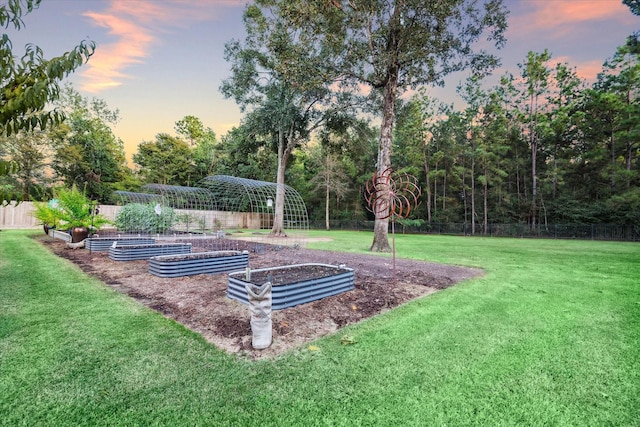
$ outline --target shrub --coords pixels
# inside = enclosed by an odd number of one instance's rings
[[[131,203],[122,207],[118,212],[115,219],[115,225],[120,231],[129,232],[164,233],[172,227],[175,221],[175,214],[173,209],[169,207],[161,207],[152,203],[147,204],[135,203]]]

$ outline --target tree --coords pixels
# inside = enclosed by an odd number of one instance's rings
[[[205,128],[200,119],[194,116],[189,115],[175,123],[175,131],[181,136],[187,138],[190,144],[193,170],[191,181],[196,182],[208,176],[213,174],[215,169],[219,162],[218,156],[220,149],[217,144],[215,132],[210,128]]]
[[[391,160],[397,165],[403,168],[413,168],[421,171],[424,176],[424,185],[422,190],[426,200],[425,206],[427,222],[432,223],[433,203],[432,197],[434,193],[431,183],[432,173],[431,169],[433,155],[438,142],[443,142],[445,138],[439,138],[437,143],[434,139],[434,132],[437,125],[436,120],[439,111],[446,107],[437,105],[437,100],[428,96],[424,91],[420,91],[406,103],[402,104],[398,110],[397,123],[395,131],[394,155]],[[417,171],[412,171],[413,175],[417,175]]]
[[[3,159],[0,159],[0,200],[2,206],[8,205],[12,201],[21,201],[21,193],[13,183],[4,181],[9,181],[13,174],[18,170],[18,166],[16,162]]]
[[[507,12],[500,0],[488,0],[479,6],[477,0],[457,0],[429,1],[420,0],[360,1],[288,0],[287,5],[289,12],[287,26],[316,39],[321,51],[330,53],[327,63],[335,70],[341,84],[356,89],[363,84],[371,89],[371,99],[376,101],[375,108],[382,113],[378,153],[377,169],[379,173],[390,167],[393,128],[395,117],[395,103],[400,93],[407,89],[425,85],[442,84],[444,77],[453,72],[470,68],[476,73],[486,73],[498,64],[497,58],[483,50],[474,50],[476,43],[484,35],[498,47],[503,46]],[[380,210],[376,216],[374,239],[371,247],[372,251],[391,251],[388,239],[388,215]]]
[[[59,82],[86,62],[95,50],[95,43],[91,41],[83,41],[70,51],[60,56],[47,60],[39,47],[31,44],[26,46],[26,51],[19,60],[13,54],[11,41],[6,33],[0,39],[0,85],[0,132],[9,135],[20,130],[32,130],[39,126],[42,131],[50,124],[59,123],[65,116],[58,111],[43,111],[46,105],[59,97]],[[0,6],[0,26],[6,29],[11,26],[18,30],[23,27],[22,15],[31,12],[39,6],[41,0],[8,0],[5,5]]]
[[[226,97],[234,98],[244,112],[250,109],[242,125],[255,134],[262,136],[265,143],[275,148],[278,157],[276,180],[277,186],[273,227],[270,234],[276,236],[284,236],[284,190],[286,166],[294,149],[308,141],[312,132],[322,126],[341,109],[340,98],[335,98],[331,85],[335,79],[328,77],[327,57],[321,46],[307,33],[301,33],[292,23],[293,15],[289,3],[284,1],[258,0],[255,4],[249,5],[244,12],[244,19],[247,35],[244,44],[234,40],[226,44],[225,57],[232,65],[232,76],[223,82],[220,89]]]
[[[630,8],[631,12],[635,15],[640,16],[640,0],[622,0],[623,4],[624,4]]]
[[[598,76],[598,87],[614,98],[619,100],[618,135],[611,136],[612,168],[615,168],[616,157],[615,153],[616,149],[614,139],[617,139],[624,143],[623,153],[625,173],[623,177],[627,190],[631,184],[632,166],[634,155],[640,145],[638,138],[640,134],[640,127],[638,123],[638,116],[640,112],[640,105],[637,92],[640,88],[640,52],[634,50],[627,44],[618,48],[613,58],[604,63],[605,71]]]
[[[188,138],[191,146],[193,146],[200,138],[204,136],[205,132],[204,126],[200,119],[194,116],[188,115],[182,119],[175,123],[175,128],[176,132],[180,135]]]
[[[277,172],[277,155],[267,147],[265,142],[242,123],[239,127],[232,128],[227,134],[222,137],[221,150],[218,171],[223,174],[242,177],[249,179],[264,181],[272,181]]]
[[[38,46],[29,44],[19,61],[13,52],[13,46],[7,34],[3,34],[0,40],[0,133],[8,136],[22,130],[29,131],[39,127],[43,130],[52,124],[56,124],[63,120],[64,115],[58,111],[44,111],[45,106],[59,96],[59,82],[65,77],[86,62],[95,50],[95,43],[91,41],[83,41],[70,51],[58,57],[46,60],[42,51]],[[0,8],[0,25],[5,29],[12,27],[19,30],[25,25],[21,17],[37,8],[42,0],[8,0]],[[17,169],[17,163],[0,159],[0,176],[7,176]],[[0,187],[0,199],[4,203],[20,195]]]
[[[156,136],[155,141],[146,141],[139,144],[137,153],[133,154],[133,161],[140,167],[139,173],[145,183],[154,183],[172,185],[187,185],[191,184],[191,152],[187,143],[177,138],[171,136],[165,133],[161,133]]]
[[[533,230],[537,229],[538,211],[538,174],[537,169],[538,161],[537,157],[539,148],[540,136],[539,121],[541,118],[541,96],[548,91],[548,81],[550,72],[545,63],[552,57],[546,49],[542,53],[528,52],[527,60],[524,64],[520,64],[523,78],[527,87],[527,94],[529,102],[527,112],[529,146],[531,151],[531,200],[530,225]]]
[[[347,175],[343,167],[337,154],[331,152],[330,150],[318,145],[312,151],[312,161],[316,164],[317,172],[311,179],[314,191],[324,193],[325,197],[325,229],[330,230],[330,210],[331,194],[335,195],[336,204],[347,195],[349,191]]]
[[[548,137],[552,140],[547,143],[547,156],[550,160],[548,174],[551,186],[551,196],[553,203],[558,196],[560,185],[563,180],[563,175],[569,168],[572,142],[579,137],[577,128],[575,124],[584,113],[577,108],[577,103],[582,96],[583,84],[576,72],[565,63],[558,63],[552,75],[552,81],[556,89],[548,99],[551,107],[547,115],[547,122],[549,126]]]
[[[68,188],[75,184],[92,198],[103,202],[108,200],[115,187],[115,183],[124,180],[127,168],[123,142],[113,134],[110,125],[117,123],[120,111],[110,109],[104,100],[95,98],[89,99],[82,96],[69,85],[64,90],[57,104],[58,108],[66,114],[68,120],[50,133],[55,153],[52,163],[52,168]]]
[[[638,98],[638,88],[640,84],[640,69],[638,54],[625,45],[618,49],[614,57],[604,63],[604,67],[592,89],[585,91],[584,102],[580,107],[586,111],[581,125],[586,135],[587,141],[579,146],[579,172],[590,179],[581,178],[580,182],[585,198],[592,207],[590,216],[605,222],[627,221],[631,225],[637,215],[637,188],[640,183],[640,129],[637,118],[640,113]],[[594,204],[600,204],[600,209],[593,209]]]
[[[17,194],[16,199],[23,200],[40,199],[44,192],[45,185],[50,179],[47,175],[46,170],[47,164],[46,160],[50,154],[50,145],[45,133],[40,131],[21,131],[8,137],[4,137],[0,138],[0,142],[5,148],[6,154],[12,163],[16,165],[15,172],[3,178],[6,183],[7,189]]]
[[[193,165],[194,169],[192,180],[195,182],[201,179],[214,174],[219,166],[220,161],[219,157],[221,149],[217,141],[215,132],[211,129],[207,128],[202,136],[198,140],[195,147],[192,150]]]
[[[631,12],[636,16],[640,16],[640,0],[622,0],[623,4],[629,7]],[[640,50],[640,32],[637,31],[628,37],[628,42],[626,43],[630,46],[634,46],[637,54]]]

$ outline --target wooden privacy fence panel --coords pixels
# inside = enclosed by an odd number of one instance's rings
[[[260,228],[260,214],[243,212],[232,212],[210,211],[192,210],[180,209],[175,211],[178,214],[190,213],[195,217],[204,216],[208,219],[206,223],[207,228],[213,228],[213,220],[218,219],[227,227],[234,228],[245,228],[256,229]],[[4,206],[0,206],[0,229],[36,228],[41,226],[32,215],[33,209],[33,202],[22,202],[17,204],[13,201],[10,205]],[[123,206],[109,205],[99,205],[99,212],[111,221],[115,220],[118,211]],[[197,231],[199,227],[195,224],[188,230],[184,224],[176,224],[176,230],[183,231]]]
[[[0,206],[0,229],[36,228],[42,226],[38,222],[32,215],[34,208],[34,202],[25,201],[18,204],[14,202],[6,206]],[[113,220],[120,206],[100,205],[100,213],[110,220]]]
[[[6,206],[0,206],[0,228],[6,229],[15,228],[34,228],[39,226],[37,220],[32,216],[33,206],[33,202],[22,202],[18,204],[13,202]]]

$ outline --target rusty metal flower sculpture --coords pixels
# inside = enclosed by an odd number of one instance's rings
[[[375,214],[378,219],[384,219],[389,218],[393,221],[398,218],[408,218],[412,209],[419,205],[419,198],[421,194],[421,189],[418,184],[418,180],[414,176],[404,173],[394,173],[390,167],[379,173],[375,173],[370,181],[367,182],[365,190],[365,197],[370,211]]]
[[[376,172],[373,176],[371,180],[367,182],[365,189],[365,197],[369,210],[376,215],[376,219],[390,219],[392,223],[393,257],[393,268],[394,286],[397,282],[396,273],[395,240],[395,220],[399,218],[404,219],[408,218],[412,210],[418,206],[421,193],[421,189],[418,184],[418,180],[414,176],[404,173],[394,173],[390,167],[380,173]]]

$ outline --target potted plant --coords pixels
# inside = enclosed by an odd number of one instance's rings
[[[55,229],[61,223],[62,217],[61,218],[62,213],[59,208],[56,200],[55,199],[48,202],[33,202],[34,210],[31,215],[38,220],[43,226],[44,231],[47,235],[50,229]]]
[[[102,226],[111,222],[107,218],[97,212],[97,203],[91,200],[74,185],[71,189],[62,189],[57,192],[58,205],[61,212],[61,217],[62,223],[70,229],[72,237],[72,242],[79,242],[87,238],[89,234],[94,232]]]

